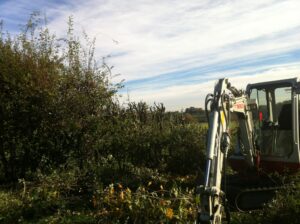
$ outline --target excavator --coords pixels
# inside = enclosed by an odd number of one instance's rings
[[[218,224],[230,222],[230,214],[229,210],[234,209],[241,211],[247,211],[261,207],[273,198],[277,190],[284,189],[286,184],[276,179],[274,173],[292,175],[300,170],[299,128],[300,80],[296,78],[257,83],[253,84],[248,84],[245,91],[233,87],[226,77],[218,80],[215,86],[213,94],[208,94],[205,100],[205,109],[209,125],[208,129],[206,155],[206,165],[203,185],[197,186],[197,194],[201,200],[198,206],[198,217],[196,223],[205,224]],[[228,162],[231,168],[231,175],[226,175]],[[235,146],[232,150],[231,143],[235,139]],[[236,138],[231,135],[235,134]]]

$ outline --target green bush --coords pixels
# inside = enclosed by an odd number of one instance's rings
[[[85,184],[78,182],[77,174],[62,170],[54,172],[52,175],[46,175],[39,174],[37,180],[33,182],[27,182],[21,179],[18,188],[14,192],[4,191],[0,191],[0,223],[94,223],[188,223],[192,223],[196,215],[196,210],[193,189],[186,188],[185,190],[175,185],[171,186],[155,183],[150,181],[143,186],[140,186],[136,189],[129,188],[124,186],[120,183],[116,184],[111,184],[107,187],[94,183],[90,192],[84,192],[84,188]]]
[[[139,187],[136,191],[132,192],[129,188],[123,189],[122,185],[118,184],[117,186],[111,185],[98,194],[93,195],[93,204],[97,211],[96,216],[97,220],[102,223],[192,223],[196,215],[193,190],[187,189],[184,191],[177,187],[173,187],[166,191],[162,185],[161,185],[159,190],[154,191],[145,187]],[[151,187],[151,182],[148,183],[148,188]]]
[[[97,67],[94,57],[94,47],[93,42],[89,43],[87,49],[83,47],[73,34],[72,18],[69,22],[69,28],[67,37],[63,42],[50,33],[47,27],[42,26],[38,16],[33,15],[21,33],[13,39],[8,35],[1,35],[0,40],[0,122],[1,126],[0,133],[1,142],[0,159],[0,167],[4,174],[2,182],[15,182],[20,178],[27,178],[38,169],[47,172],[73,158],[79,167],[83,168],[85,161],[94,159],[95,149],[94,143],[103,133],[101,127],[105,118],[106,108],[111,104],[118,85],[112,85],[108,78],[109,72],[104,65]]]
[[[9,223],[16,222],[20,216],[20,210],[22,207],[22,200],[18,196],[13,193],[9,191],[1,191],[0,194],[0,223]]]

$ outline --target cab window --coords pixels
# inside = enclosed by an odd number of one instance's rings
[[[292,97],[292,91],[291,87],[277,87],[279,88],[274,88],[252,89],[250,96],[250,98],[255,99],[258,104],[257,111],[253,111],[253,115],[256,137],[256,141],[257,145],[260,150],[262,155],[281,156],[286,156],[290,155],[293,149],[292,144],[292,105],[291,101]]]

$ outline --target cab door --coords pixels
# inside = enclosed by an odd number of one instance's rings
[[[255,99],[258,104],[257,111],[253,111],[257,147],[260,151],[262,156],[281,157],[289,157],[293,152],[294,147],[293,134],[293,102],[292,98],[293,94],[292,87],[290,86],[276,86],[278,87],[271,86],[269,87],[267,86],[262,88],[253,88],[251,91],[250,98]]]

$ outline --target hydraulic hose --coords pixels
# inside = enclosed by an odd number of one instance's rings
[[[212,95],[214,94],[208,94],[205,99],[205,112],[208,124],[209,127],[209,119],[208,108],[208,104],[212,101],[214,96]]]

